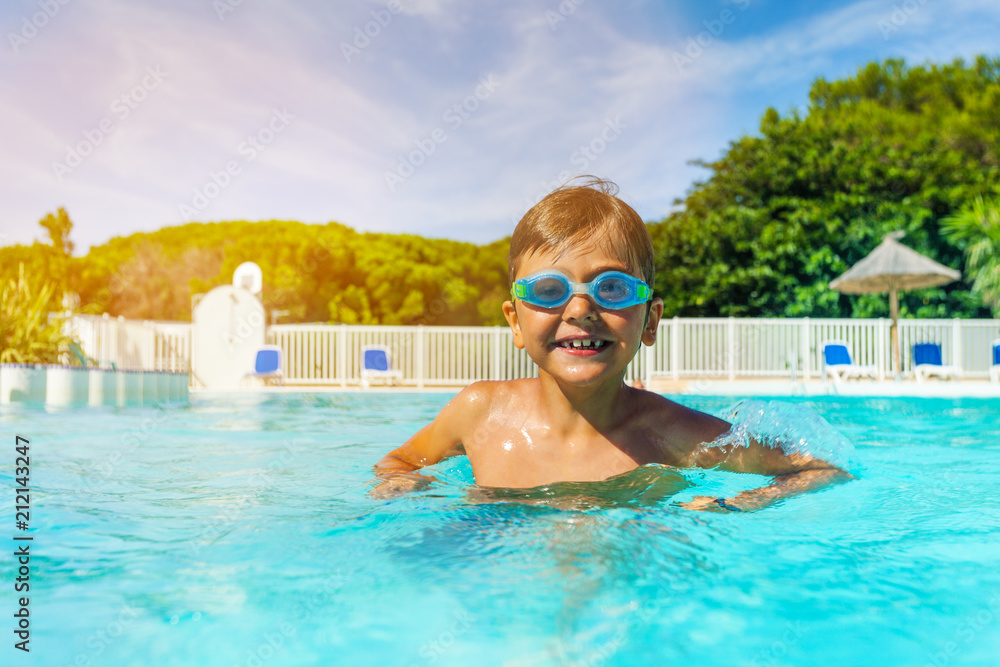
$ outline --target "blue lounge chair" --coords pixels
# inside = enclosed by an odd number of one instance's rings
[[[992,351],[990,373],[990,380],[993,382],[1000,382],[1000,339],[995,339],[991,345]]]
[[[823,357],[827,376],[837,384],[847,379],[858,379],[864,377],[876,379],[878,374],[877,366],[862,366],[855,364],[852,359],[846,342],[837,340],[830,340],[823,343]]]
[[[269,384],[273,382],[279,385],[283,385],[283,355],[282,350],[279,346],[271,345],[265,345],[258,349],[255,358],[254,371],[246,375],[243,379],[252,378],[262,380],[265,385]]]
[[[367,388],[372,380],[382,380],[387,383],[397,384],[402,381],[402,371],[392,369],[390,351],[386,346],[371,345],[362,347],[361,387]]]
[[[956,365],[943,365],[942,360],[942,352],[940,344],[934,343],[918,343],[913,346],[914,373],[917,381],[922,382],[929,377],[934,376],[944,379],[961,378],[961,368]]]

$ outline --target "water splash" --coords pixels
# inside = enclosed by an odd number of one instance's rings
[[[781,449],[787,454],[806,454],[823,460],[854,473],[859,472],[861,465],[856,459],[853,444],[812,408],[806,404],[778,401],[744,400],[723,411],[719,416],[731,423],[731,428],[705,447],[718,447],[730,445],[747,446],[752,439],[768,447]]]

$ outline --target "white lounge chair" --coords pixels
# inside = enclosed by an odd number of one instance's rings
[[[836,385],[848,379],[859,379],[865,377],[876,379],[878,374],[877,366],[861,366],[854,363],[852,359],[846,342],[837,340],[830,340],[823,343],[823,358],[827,376],[833,380]]]
[[[250,378],[260,380],[266,385],[273,382],[281,386],[284,382],[283,373],[283,353],[281,347],[274,345],[265,345],[259,348],[255,356],[254,370],[242,379],[241,384]]]
[[[390,349],[384,346],[371,345],[362,347],[361,358],[361,387],[368,388],[371,380],[382,380],[387,383],[398,384],[402,382],[402,371],[392,369]]]
[[[1000,339],[995,339],[991,345],[991,355],[990,378],[991,382],[1000,382]]]
[[[962,372],[959,365],[943,365],[941,346],[936,343],[918,343],[913,346],[914,371],[917,382],[922,382],[928,378],[934,376],[944,379],[961,379]]]

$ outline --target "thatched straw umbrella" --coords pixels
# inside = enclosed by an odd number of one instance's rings
[[[882,243],[845,273],[830,283],[831,288],[847,294],[883,293],[888,292],[890,297],[891,339],[893,351],[894,374],[898,377],[902,369],[898,329],[899,306],[898,291],[938,286],[960,279],[961,274],[897,242],[906,234],[900,230],[886,235]]]

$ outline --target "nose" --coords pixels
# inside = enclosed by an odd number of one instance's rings
[[[563,311],[564,318],[568,320],[592,320],[597,318],[596,305],[588,295],[582,294],[574,294],[566,304]]]

